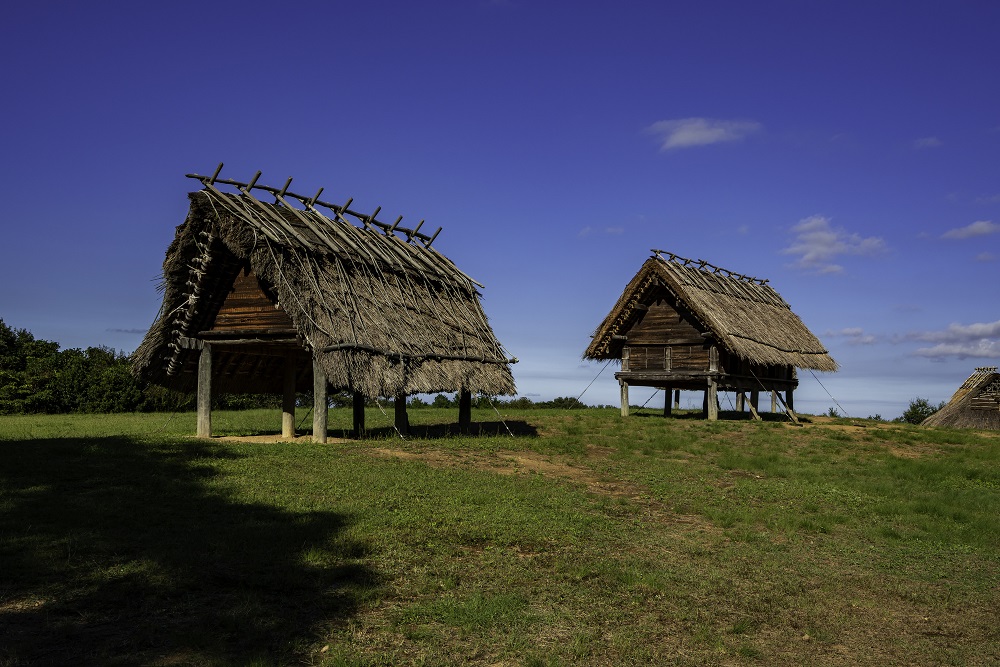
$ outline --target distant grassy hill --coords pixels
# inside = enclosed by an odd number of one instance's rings
[[[907,425],[815,417],[800,428],[776,422],[667,420],[645,413],[622,420],[615,409],[473,411],[477,435],[454,434],[456,411],[427,408],[410,411],[415,436],[402,440],[391,428],[392,415],[373,407],[367,416],[372,438],[319,445],[276,440],[281,416],[275,411],[215,412],[215,430],[236,439],[193,440],[194,414],[0,417],[0,665],[74,664],[553,665],[988,665],[1000,663],[1000,438],[998,434],[926,429]],[[332,410],[333,436],[350,428],[349,410]]]

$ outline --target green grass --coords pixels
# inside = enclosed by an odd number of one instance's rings
[[[988,665],[1000,662],[1000,438],[990,434],[818,418],[800,428],[767,422],[619,417],[616,410],[474,412],[475,435],[457,435],[451,410],[411,409],[414,437],[402,440],[391,427],[391,410],[368,410],[369,439],[326,443],[193,440],[194,415],[0,417],[0,665],[68,664],[561,665],[675,664],[680,665]],[[271,411],[215,413],[214,431],[228,436],[275,433],[281,418]],[[349,410],[330,411],[332,435],[348,432]]]

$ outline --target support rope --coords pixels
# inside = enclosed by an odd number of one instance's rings
[[[496,413],[499,419],[509,434],[513,439],[514,435],[510,428],[493,402],[491,398],[487,395],[486,397],[490,405]]]
[[[817,382],[824,390],[831,399],[838,407],[841,411],[844,417],[850,418],[850,416],[847,412],[839,403],[827,389],[811,369],[809,369],[812,376]]]
[[[604,371],[613,359],[609,359],[606,363],[601,369],[598,373],[577,398],[578,402],[586,392],[596,381]]]
[[[406,438],[398,428],[395,423],[395,420],[389,420],[388,416],[381,404],[380,399],[376,397],[375,402],[378,407],[387,421],[392,424],[393,429],[397,432],[401,440],[406,440]]]

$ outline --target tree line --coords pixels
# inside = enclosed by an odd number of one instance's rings
[[[10,327],[0,318],[0,414],[158,412],[169,412],[195,409],[194,394],[169,390],[140,380],[132,374],[129,355],[105,346],[61,350],[59,343],[35,338],[30,331]],[[473,406],[485,408],[502,406],[517,409],[536,407],[555,408],[587,407],[577,399],[560,397],[550,401],[535,403],[524,397],[506,400],[477,395],[473,400]],[[281,396],[226,394],[213,397],[213,407],[217,409],[280,408]],[[409,399],[410,407],[457,407],[457,398],[439,393],[427,402],[417,395]],[[349,406],[353,403],[349,393],[331,395],[331,407]],[[311,395],[301,396],[300,404],[312,405]]]
[[[128,355],[105,346],[60,350],[59,343],[35,338],[29,331],[10,327],[0,318],[0,414],[55,413],[95,413],[152,411],[174,408],[183,397],[176,393],[143,384],[131,374]]]

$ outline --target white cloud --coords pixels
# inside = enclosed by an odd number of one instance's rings
[[[918,348],[914,355],[930,358],[939,358],[955,357],[959,359],[972,358],[1000,358],[1000,320],[990,323],[977,323],[966,325],[954,323],[942,331],[920,332],[908,334],[905,339],[934,343],[931,347]]]
[[[623,234],[625,230],[624,227],[618,226],[612,226],[604,228],[605,233],[612,235],[619,235]]]
[[[996,256],[990,252],[983,252],[976,255],[975,260],[979,262],[992,262],[996,260]]]
[[[696,146],[701,146],[727,142],[739,141],[763,128],[759,122],[744,120],[723,120],[695,117],[681,119],[661,120],[646,128],[646,132],[655,135],[660,143],[660,151],[665,151]]]
[[[921,332],[910,334],[908,337],[914,340],[943,343],[954,343],[976,341],[988,338],[1000,338],[1000,320],[990,323],[976,323],[968,325],[963,325],[956,323],[951,324],[946,330],[933,332]]]
[[[885,250],[885,243],[880,237],[864,237],[830,225],[830,220],[823,216],[815,215],[801,220],[792,229],[796,237],[790,246],[782,250],[782,254],[798,256],[794,267],[822,274],[843,272],[843,267],[833,262],[836,257],[843,255],[873,255]]]
[[[877,342],[876,336],[871,334],[866,334],[862,328],[858,327],[851,327],[838,330],[829,330],[825,333],[825,337],[834,338],[845,338],[848,345],[871,345]]]
[[[950,239],[965,239],[974,237],[987,235],[1000,232],[1000,225],[991,221],[985,220],[980,220],[963,227],[950,230],[943,234],[941,238]]]
[[[1000,358],[1000,341],[983,340],[969,343],[939,344],[932,347],[918,349],[913,353],[918,356],[935,359],[940,359],[954,357],[958,359],[977,358],[989,359]]]
[[[931,136],[915,139],[912,146],[916,149],[936,148],[943,145],[943,143],[938,137]]]

